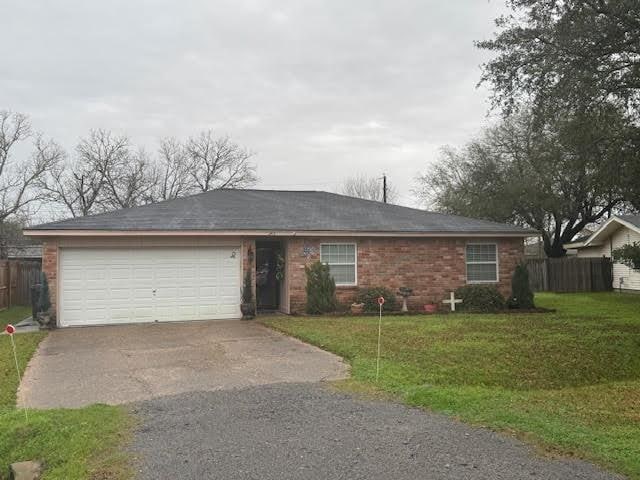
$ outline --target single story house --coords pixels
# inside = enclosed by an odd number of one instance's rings
[[[567,248],[576,249],[578,257],[612,257],[613,250],[627,244],[631,244],[635,242],[640,242],[640,215],[626,215],[624,216],[612,216],[587,238],[581,238],[563,246]],[[640,291],[640,272],[622,263],[613,262],[613,288],[623,290]]]
[[[511,225],[430,212],[319,191],[234,190],[224,189],[158,203],[30,227],[24,234],[43,242],[43,270],[47,276],[58,325],[69,326],[159,321],[239,318],[242,279],[247,270],[251,272],[259,311],[304,312],[306,300],[305,265],[319,260],[328,264],[337,286],[337,299],[345,305],[352,303],[359,287],[384,286],[394,291],[403,286],[414,289],[408,303],[413,309],[431,301],[440,303],[450,292],[467,283],[495,284],[505,296],[509,294],[512,272],[523,257],[524,238],[538,233]]]

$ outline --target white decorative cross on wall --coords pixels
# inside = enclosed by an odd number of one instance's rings
[[[450,292],[450,298],[447,300],[443,300],[442,303],[446,304],[450,304],[451,312],[455,312],[456,308],[456,304],[461,303],[464,301],[461,299],[457,299],[455,298],[455,294],[454,292]]]

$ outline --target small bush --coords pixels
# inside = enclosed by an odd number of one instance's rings
[[[251,270],[249,268],[245,273],[244,278],[243,285],[241,289],[241,294],[242,300],[241,298],[242,303],[247,304],[253,304],[253,290]]]
[[[306,312],[310,314],[317,314],[333,312],[337,309],[337,301],[335,293],[336,286],[334,281],[330,274],[329,266],[317,261],[309,266],[305,266],[305,271],[307,279],[306,290],[307,299]]]
[[[620,247],[613,250],[612,255],[614,261],[622,263],[632,269],[640,270],[640,242],[634,242],[631,244],[626,244]]]
[[[43,313],[48,312],[51,307],[49,288],[47,277],[44,271],[41,275],[41,286],[38,301],[37,303],[38,313]]]
[[[360,289],[358,293],[356,303],[363,303],[365,312],[379,312],[379,305],[377,299],[381,296],[385,298],[384,310],[388,311],[392,311],[396,310],[396,297],[392,291],[384,287],[371,287]]]
[[[528,270],[524,264],[517,265],[512,278],[512,292],[509,301],[509,307],[517,309],[530,309],[535,308],[534,301],[534,295],[530,288]]]
[[[455,292],[456,298],[460,298],[464,301],[458,305],[458,309],[470,312],[493,312],[505,309],[505,300],[496,287],[492,285],[467,285],[457,289]]]

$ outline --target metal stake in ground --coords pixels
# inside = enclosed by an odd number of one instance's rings
[[[14,338],[13,335],[15,333],[16,329],[12,324],[8,324],[5,328],[5,332],[7,333],[10,338],[11,343],[13,351],[14,358],[18,379],[19,380],[18,384],[21,385],[21,377],[19,365]],[[25,405],[24,412],[26,421],[28,421],[28,413]]]
[[[378,339],[377,352],[376,376],[376,382],[378,381],[379,375],[380,364],[381,342],[381,332],[382,312],[383,304],[386,302],[383,296],[378,297],[379,311]]]

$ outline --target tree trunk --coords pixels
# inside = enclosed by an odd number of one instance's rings
[[[557,258],[566,256],[566,251],[563,246],[562,240],[558,238],[554,238],[552,243],[545,245],[545,252],[548,258]]]

